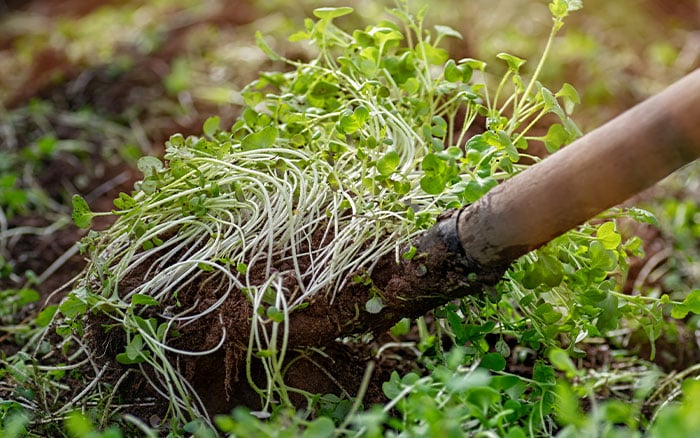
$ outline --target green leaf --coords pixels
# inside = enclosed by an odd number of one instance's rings
[[[127,355],[130,360],[134,360],[140,356],[143,349],[143,339],[140,334],[136,334],[126,347],[125,351]]]
[[[205,272],[212,272],[216,269],[213,266],[208,263],[205,263],[201,262],[197,264],[198,269]]]
[[[614,251],[608,249],[599,241],[597,240],[590,243],[589,251],[591,258],[591,267],[600,269],[606,272],[612,271],[617,265],[617,257]]]
[[[636,221],[649,224],[658,227],[659,223],[655,215],[649,211],[641,208],[635,207],[631,207],[626,210],[626,213],[630,215]]]
[[[191,82],[193,74],[193,70],[192,66],[186,57],[178,57],[172,62],[170,73],[164,77],[163,82],[164,87],[170,94],[175,95],[187,89],[191,86]]]
[[[137,162],[137,168],[147,177],[152,176],[163,170],[163,164],[161,160],[156,157],[150,156],[145,156],[140,158]]]
[[[700,289],[695,289],[689,293],[687,297],[683,300],[683,304],[688,307],[688,311],[689,310],[697,315],[700,315]]]
[[[465,183],[459,183],[457,187],[462,188],[461,196],[465,202],[472,203],[479,199],[494,187],[498,185],[497,181],[491,177],[481,178],[477,176],[469,180]]]
[[[444,75],[445,79],[449,82],[453,82],[453,83],[462,81],[463,75],[462,71],[456,64],[454,60],[450,59],[445,65],[444,70]]]
[[[145,361],[145,356],[140,355],[133,359],[129,357],[127,353],[120,353],[115,356],[118,363],[125,365],[129,365],[141,363]]]
[[[469,389],[466,394],[465,400],[470,404],[477,408],[484,414],[486,413],[491,405],[496,403],[501,399],[501,395],[494,389],[487,386],[477,386]]]
[[[464,58],[459,61],[460,66],[461,65],[465,65],[469,67],[469,68],[473,70],[484,71],[487,65],[487,63],[483,61],[471,58]]]
[[[517,162],[519,159],[519,153],[516,147],[513,143],[511,138],[506,132],[502,130],[498,130],[497,133],[499,141],[499,146],[504,149],[507,154],[508,158],[513,162]]]
[[[255,36],[256,44],[272,61],[277,61],[284,59],[279,55],[268,45],[260,31],[256,31]]]
[[[388,176],[394,172],[398,168],[400,161],[399,154],[395,151],[389,151],[381,158],[377,162],[377,169],[381,176]]]
[[[57,327],[56,328],[56,334],[60,336],[65,338],[71,335],[73,331],[71,327],[68,325],[62,324]]]
[[[247,150],[267,148],[273,145],[278,136],[278,131],[276,127],[272,126],[268,126],[261,130],[261,131],[249,134],[242,139],[241,143],[243,150]]]
[[[543,112],[551,112],[557,115],[561,119],[566,119],[566,115],[560,105],[553,93],[545,87],[541,87],[540,92],[542,98],[544,102]]]
[[[561,317],[561,313],[560,313],[553,308],[552,304],[548,303],[544,303],[537,307],[534,313],[543,320],[546,324],[551,324],[558,321]]]
[[[355,117],[358,121],[359,122],[363,124],[368,120],[370,119],[370,113],[368,109],[366,107],[362,106],[358,106],[353,113]]]
[[[30,422],[30,418],[28,414],[21,410],[14,410],[14,407],[18,405],[13,401],[3,401],[1,406],[3,410],[3,417],[1,422],[0,420],[0,434],[5,438],[19,438],[28,436],[28,432],[27,427]]]
[[[602,332],[616,329],[621,315],[618,309],[619,300],[614,294],[608,294],[606,298],[597,305],[604,311],[598,316],[596,327]]]
[[[402,258],[405,260],[412,260],[415,256],[417,253],[417,247],[412,245],[409,250],[402,254]]]
[[[132,208],[136,206],[137,204],[133,197],[123,192],[120,192],[118,198],[114,199],[113,203],[115,207],[121,210],[127,210]]]
[[[38,326],[43,327],[47,327],[51,321],[53,317],[58,310],[59,305],[50,305],[41,310],[37,316],[35,320]]]
[[[157,335],[158,321],[153,317],[146,319],[135,315],[134,319],[138,328],[152,335]]]
[[[435,116],[431,118],[433,126],[431,128],[431,132],[432,136],[442,138],[446,135],[447,131],[448,125],[444,118],[440,116]]]
[[[292,34],[288,37],[288,41],[293,43],[298,42],[304,41],[309,39],[311,35],[309,32],[303,31],[299,31]]]
[[[458,31],[449,26],[443,25],[435,25],[434,27],[437,33],[437,38],[439,39],[444,36],[448,36],[460,39],[464,39],[463,38],[462,34]]]
[[[568,15],[569,8],[567,0],[554,0],[550,2],[549,7],[550,11],[555,18],[562,18]]]
[[[408,318],[403,318],[393,326],[390,330],[391,334],[398,337],[405,335],[410,331],[411,325],[411,320]]]
[[[348,134],[352,134],[357,131],[363,127],[370,116],[369,112],[364,106],[360,106],[352,113],[347,113],[339,119],[339,131]]]
[[[213,137],[220,129],[220,123],[221,121],[219,116],[212,116],[207,118],[203,124],[203,131],[206,136]]]
[[[564,127],[560,124],[552,124],[549,128],[544,140],[545,147],[549,153],[553,153],[557,151],[570,140],[570,136]]]
[[[309,424],[302,434],[302,438],[314,438],[331,437],[335,435],[334,433],[336,428],[335,424],[331,418],[325,416],[321,416]]]
[[[542,273],[542,283],[551,288],[559,286],[563,279],[564,274],[562,264],[556,257],[548,254],[544,254],[539,257],[537,262],[538,268]]]
[[[131,297],[131,304],[134,305],[157,306],[161,304],[152,297],[148,295],[142,294],[136,294]]]
[[[219,434],[215,434],[205,422],[202,418],[196,418],[183,426],[183,430],[187,432],[187,436],[190,436],[198,438],[216,438]]]
[[[71,293],[59,306],[59,310],[63,316],[69,319],[72,319],[79,315],[81,315],[85,313],[87,309],[87,304],[77,297]]]
[[[84,229],[89,227],[92,219],[95,215],[90,209],[85,199],[78,194],[74,194],[72,197],[72,205],[73,209],[72,214],[72,219],[78,228]]]
[[[556,385],[557,402],[554,408],[557,421],[564,425],[572,425],[576,426],[576,430],[586,430],[585,426],[588,420],[587,416],[583,413],[580,407],[580,399],[578,395],[567,382],[561,382]]]
[[[503,60],[507,63],[509,68],[512,72],[517,73],[521,66],[525,64],[526,60],[510,54],[506,53],[500,53],[496,55],[499,59]]]
[[[436,175],[426,175],[421,178],[420,183],[421,188],[427,193],[432,195],[436,195],[442,193],[446,186],[448,182],[443,178]]]
[[[398,31],[392,28],[388,27],[374,27],[369,33],[376,41],[378,47],[383,47],[391,41],[399,41],[404,39],[403,35]]]
[[[322,80],[315,83],[311,89],[310,93],[313,97],[320,98],[328,97],[336,95],[340,89],[338,85],[334,83]]]
[[[429,64],[438,65],[442,65],[448,60],[449,56],[448,52],[445,49],[433,47],[431,44],[425,41],[420,41],[416,46],[415,51],[422,56],[426,56],[425,57]]]
[[[615,231],[615,226],[614,222],[606,222],[599,227],[596,233],[597,240],[601,242],[606,249],[612,250],[616,249],[620,244],[622,239],[620,234]]]
[[[267,308],[266,313],[269,318],[274,322],[279,323],[283,322],[285,318],[285,314],[276,307],[275,306],[271,306]]]
[[[407,94],[412,95],[417,93],[420,87],[420,82],[415,78],[411,77],[405,80],[400,86],[401,89],[407,92]]]
[[[676,319],[682,319],[686,317],[688,313],[700,314],[700,289],[695,289],[689,293],[681,304],[676,304],[672,307],[671,316]]]
[[[25,287],[15,291],[16,299],[15,305],[20,308],[28,304],[36,302],[42,297],[37,290],[30,288]]]
[[[439,174],[444,172],[446,167],[445,162],[441,158],[436,155],[431,153],[426,155],[423,159],[421,165],[422,169],[427,173],[434,173]]]
[[[548,365],[541,361],[537,361],[533,369],[533,380],[543,385],[554,385],[556,382],[556,378],[554,368]]]
[[[548,356],[550,361],[554,367],[560,370],[565,372],[568,378],[572,378],[582,373],[578,370],[569,355],[566,351],[558,348],[555,348],[550,351]]]
[[[563,100],[564,104],[564,108],[567,114],[571,115],[574,109],[575,105],[580,103],[580,98],[577,91],[573,86],[566,82],[559,91],[555,95]]]
[[[353,13],[354,9],[351,7],[321,7],[313,10],[313,14],[320,19],[329,21],[339,17],[347,15]]]
[[[77,411],[72,411],[64,421],[64,425],[70,436],[83,437],[93,436],[96,434],[94,426],[90,420]]]
[[[394,370],[391,375],[389,380],[382,383],[382,392],[390,399],[397,397],[402,391],[401,379],[400,378],[398,372]]]
[[[486,354],[483,358],[481,362],[481,366],[487,369],[494,371],[501,371],[505,369],[506,365],[506,361],[504,357],[499,353],[494,352]]]

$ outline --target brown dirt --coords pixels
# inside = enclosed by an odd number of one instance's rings
[[[227,338],[223,348],[210,355],[195,357],[171,355],[171,363],[178,363],[182,374],[194,387],[210,414],[227,413],[237,406],[244,405],[254,409],[262,408],[260,397],[248,382],[245,364],[250,326],[251,304],[241,291],[234,291],[226,301],[214,312],[178,329],[179,335],[168,342],[172,347],[192,351],[209,350],[219,344],[222,324],[226,328]],[[343,344],[326,337],[327,341],[314,344],[315,350],[300,348],[290,350],[286,359],[285,385],[314,394],[335,394],[339,396],[356,396],[360,388],[361,378],[376,346],[363,343]],[[99,315],[90,316],[90,351],[108,351],[102,356],[115,369],[110,378],[115,381],[129,368],[118,364],[112,359],[125,348],[124,334],[119,329],[108,332],[98,329],[105,317]],[[207,274],[202,274],[201,281],[193,282],[188,286],[178,290],[179,308],[195,307],[195,312],[203,312],[220,298],[220,290]],[[378,403],[383,401],[381,385],[395,369],[410,370],[416,366],[411,356],[405,363],[397,363],[394,356],[381,355],[364,398],[365,403]],[[125,294],[146,280],[147,263],[143,263],[120,283],[120,292]],[[143,399],[145,380],[136,378],[138,385],[122,385],[121,396],[128,400]],[[265,388],[265,374],[260,360],[253,359],[250,374],[256,385]],[[307,399],[299,394],[290,394],[291,401],[300,407],[307,407]],[[159,404],[148,415],[161,415],[164,406]],[[250,277],[263,279],[265,273],[260,269]],[[316,324],[310,331],[325,330],[325,326]],[[302,271],[309,260],[301,258]],[[282,270],[284,263],[278,263],[276,267]]]

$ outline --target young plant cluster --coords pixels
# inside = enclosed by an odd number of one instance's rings
[[[164,159],[145,157],[138,164],[144,176],[131,194],[121,193],[114,203],[119,220],[108,230],[90,233],[79,245],[91,262],[67,298],[60,305],[51,327],[62,337],[61,352],[64,362],[50,368],[55,372],[72,370],[76,363],[91,365],[95,379],[64,408],[52,413],[30,396],[23,405],[38,419],[65,418],[69,409],[82,409],[103,425],[122,409],[114,397],[120,383],[103,380],[105,369],[82,339],[97,314],[100,327],[119,332],[125,342],[113,359],[142,375],[169,405],[160,425],[183,433],[215,428],[234,434],[282,434],[279,424],[295,424],[311,434],[338,433],[378,436],[389,430],[413,434],[495,433],[515,437],[552,433],[556,426],[553,415],[557,397],[566,397],[571,387],[558,385],[557,372],[592,384],[572,366],[570,357],[582,358],[581,341],[617,328],[627,318],[652,322],[644,326],[653,340],[659,320],[659,302],[621,294],[628,255],[641,253],[639,239],[622,240],[614,219],[623,215],[651,221],[642,211],[612,211],[595,224],[586,224],[519,260],[492,291],[481,297],[468,297],[436,310],[433,333],[423,318],[418,321],[425,373],[393,374],[383,388],[389,403],[363,411],[359,397],[354,403],[331,396],[321,397],[288,387],[284,381],[291,312],[310,305],[316,296],[336,297],[350,281],[364,281],[380,256],[411,258],[410,241],[431,226],[441,212],[474,202],[499,183],[540,159],[527,151],[532,142],[540,142],[552,153],[581,134],[569,117],[579,97],[569,84],[553,92],[537,81],[553,40],[568,13],[581,7],[580,0],[552,0],[549,5],[554,24],[542,58],[527,79],[520,72],[525,60],[504,52],[496,57],[505,62],[505,74],[495,82],[482,61],[473,59],[453,60],[439,44],[445,38],[461,38],[458,32],[446,26],[423,27],[427,6],[414,14],[402,0],[390,12],[393,18],[349,33],[335,25],[351,8],[320,8],[290,40],[311,42],[319,54],[307,63],[285,58],[274,52],[258,34],[259,45],[272,59],[286,63],[291,71],[263,73],[241,93],[246,105],[232,127],[222,127],[218,116],[207,119],[201,136],[173,135],[167,143]],[[246,376],[259,395],[266,424],[243,409],[212,419],[178,366],[178,358],[207,356],[234,342],[245,345]],[[217,322],[210,330],[219,334],[217,341],[186,349],[172,345],[191,325],[204,318]],[[244,338],[233,330],[220,311],[227,301],[242,296],[252,311]],[[45,332],[31,343],[36,350],[13,363],[13,370],[27,369],[47,355]],[[75,223],[85,228],[96,215],[78,195],[73,200]],[[204,303],[181,296],[199,285],[215,285],[216,295]],[[42,398],[57,400],[65,389],[59,379],[47,382]],[[531,359],[532,373],[527,377],[510,372],[506,364]],[[309,410],[291,411],[290,392],[307,396]],[[256,383],[249,373],[254,360],[262,363],[266,381]],[[383,304],[380,290],[365,305],[366,312],[381,312]],[[68,416],[72,426],[92,430],[89,420]],[[122,418],[143,430],[150,429],[143,421],[127,415]],[[97,406],[105,411],[99,418],[88,408]]]

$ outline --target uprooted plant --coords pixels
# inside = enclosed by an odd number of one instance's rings
[[[527,153],[529,142],[542,142],[551,153],[580,135],[569,116],[578,98],[570,84],[553,93],[536,80],[564,17],[581,2],[556,0],[549,4],[555,23],[541,59],[528,80],[519,73],[525,61],[505,52],[497,57],[506,62],[504,75],[492,85],[484,62],[473,59],[452,60],[439,45],[442,39],[460,37],[449,27],[423,28],[424,8],[414,16],[403,2],[390,12],[394,18],[347,34],[333,21],[352,12],[351,8],[319,8],[292,41],[308,40],[318,49],[318,57],[306,63],[277,55],[259,34],[260,47],[274,59],[285,62],[292,71],[264,73],[241,93],[247,106],[232,127],[223,129],[217,116],[206,120],[202,136],[173,135],[167,143],[164,160],[147,156],[138,162],[144,177],[130,194],[123,193],[114,202],[119,220],[108,230],[90,233],[79,245],[91,262],[57,313],[52,327],[62,338],[57,371],[92,364],[95,379],[60,410],[44,413],[49,419],[90,402],[103,408],[105,417],[132,407],[117,402],[121,384],[135,376],[150,386],[154,399],[128,400],[123,403],[166,404],[154,422],[173,426],[204,418],[222,408],[202,393],[202,383],[221,386],[226,410],[244,402],[264,416],[294,404],[300,394],[311,409],[319,402],[315,393],[290,386],[284,379],[291,366],[310,351],[322,349],[336,338],[389,327],[403,317],[419,317],[420,313],[386,314],[405,298],[400,291],[389,292],[377,274],[388,264],[415,260],[414,278],[421,278],[421,252],[414,244],[445,211],[471,203],[539,158]],[[623,296],[617,290],[624,275],[626,255],[639,251],[639,239],[623,242],[612,220],[596,225],[587,224],[555,240],[550,246],[522,258],[505,273],[506,281],[438,309],[436,330],[462,348],[445,357],[450,371],[460,374],[465,390],[470,378],[486,379],[476,365],[502,373],[511,349],[503,338],[510,335],[533,352],[561,346],[576,356],[578,341],[611,328],[624,316],[648,318],[659,325],[644,298]],[[498,424],[529,422],[531,427],[544,428],[553,403],[553,367],[539,361],[529,394],[519,377],[501,381],[498,391],[516,391],[517,410],[498,418]],[[383,415],[396,406],[410,423],[422,420],[402,402],[417,387],[434,388],[433,381],[393,377],[383,390],[390,401]],[[73,198],[75,223],[86,228],[94,215],[80,197]],[[32,342],[38,361],[45,354],[44,331]],[[433,398],[445,406],[460,392],[437,391]],[[425,337],[421,349],[446,350],[435,337]],[[437,292],[429,300],[437,306],[456,295]],[[558,120],[539,134],[532,133],[550,114]],[[54,400],[64,388],[49,385],[43,398]],[[325,325],[313,325],[319,316],[339,309],[346,312],[327,316]],[[239,398],[242,387],[252,388],[253,397]],[[472,427],[487,427],[488,411]],[[40,413],[44,406],[29,401],[27,407]],[[647,220],[642,211],[632,210],[630,215]],[[462,413],[467,424],[475,413]],[[607,219],[628,213],[610,212]],[[491,346],[486,335],[498,338]]]

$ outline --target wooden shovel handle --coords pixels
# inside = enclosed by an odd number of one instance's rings
[[[656,183],[680,167],[700,157],[700,68],[672,85],[661,93],[639,104],[621,115],[492,190],[480,200],[461,211],[457,222],[459,239],[466,254],[480,266],[489,267],[506,266],[522,255],[544,244],[592,217]]]

